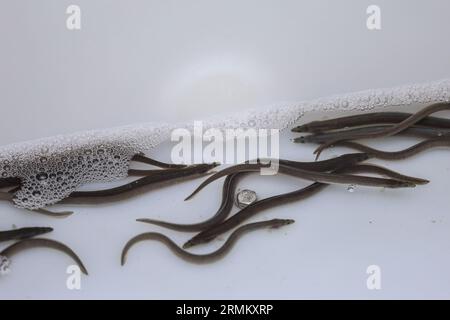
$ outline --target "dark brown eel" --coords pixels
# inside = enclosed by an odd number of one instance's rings
[[[233,232],[219,249],[209,254],[196,254],[190,253],[182,249],[169,238],[163,234],[152,232],[141,234],[129,240],[122,251],[121,259],[121,263],[123,266],[126,262],[127,255],[131,247],[137,243],[146,240],[155,240],[160,242],[167,246],[174,254],[186,261],[199,264],[210,263],[218,260],[224,257],[232,248],[236,243],[240,237],[249,232],[252,231],[264,228],[277,228],[294,223],[294,220],[288,219],[274,219],[272,220],[250,223],[240,227]]]
[[[346,147],[367,153],[371,157],[369,158],[374,158],[388,160],[402,160],[411,157],[429,149],[441,147],[450,147],[450,138],[437,138],[435,139],[430,139],[423,141],[403,150],[397,151],[384,151],[372,148],[362,144],[350,141],[344,141],[337,143],[337,146],[341,146]]]
[[[140,154],[135,154],[131,160],[132,161],[139,162],[151,165],[162,168],[169,169],[177,169],[186,168],[187,166],[188,165],[178,164],[173,164],[161,162],[151,158],[144,156],[146,155]]]
[[[81,260],[72,249],[71,249],[64,244],[53,240],[40,238],[32,238],[19,241],[6,248],[0,252],[0,256],[6,257],[7,259],[11,259],[15,255],[25,250],[40,247],[55,249],[66,254],[72,258],[76,262],[80,269],[84,274],[88,275],[88,272]]]
[[[142,218],[136,220],[136,221],[151,224],[178,231],[185,232],[194,232],[201,231],[207,229],[212,226],[223,221],[229,214],[233,206],[235,189],[239,179],[239,178],[246,173],[238,173],[227,176],[225,180],[223,187],[222,196],[222,201],[220,206],[217,212],[210,218],[204,221],[198,223],[190,224],[179,224],[162,221],[154,219]]]
[[[0,231],[0,242],[3,242],[13,240],[21,240],[34,237],[40,235],[48,233],[53,231],[53,228],[47,227],[24,227],[26,228],[13,229],[15,230]]]
[[[399,123],[409,118],[413,114],[398,112],[377,112],[373,113],[370,113],[348,116],[331,119],[327,120],[315,121],[298,126],[292,129],[293,132],[307,132],[314,133],[351,127],[379,124],[394,124]],[[450,119],[434,117],[428,116],[417,122],[418,125],[427,127],[444,128],[450,129]]]
[[[366,186],[393,188],[415,187],[415,185],[409,182],[394,180],[396,179],[388,179],[353,175],[332,173],[320,172],[290,167],[292,166],[285,165],[280,161],[278,169],[278,173],[285,174],[307,180],[325,183],[342,184],[352,184]],[[268,166],[264,164],[241,164],[226,168],[210,176],[193,191],[185,200],[189,200],[206,186],[221,177],[239,172],[256,172]]]
[[[355,128],[344,130],[326,132],[308,135],[295,138],[292,140],[296,143],[325,143],[330,141],[343,140],[352,140],[359,135],[363,133],[367,133],[367,134],[380,132],[388,127],[390,127],[393,125],[380,125],[378,126],[374,126]],[[450,129],[412,126],[405,130],[398,133],[398,135],[402,135],[415,137],[426,138],[431,138],[446,137],[450,136]]]
[[[113,188],[101,190],[89,191],[76,191],[70,194],[69,198],[95,198],[116,196],[117,195],[132,191],[139,188],[153,184],[170,181],[193,176],[195,174],[199,174],[204,173],[217,166],[218,164],[214,163],[212,164],[204,164],[194,165],[179,169],[175,169],[161,170],[161,173],[147,176],[141,178],[126,184]]]

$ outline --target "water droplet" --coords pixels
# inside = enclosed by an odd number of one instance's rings
[[[351,193],[353,193],[355,191],[356,187],[354,185],[350,185],[347,187],[347,191]]]
[[[39,181],[43,181],[47,179],[48,179],[48,174],[44,172],[40,172],[42,173],[38,173],[36,176],[36,179]]]

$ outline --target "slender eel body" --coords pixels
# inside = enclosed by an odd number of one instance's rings
[[[354,142],[350,141],[344,141],[337,143],[337,145],[354,149],[359,151],[366,152],[372,158],[382,159],[387,160],[402,160],[416,155],[426,150],[434,148],[443,147],[450,147],[450,138],[437,138],[423,141],[403,150],[397,151],[384,151],[372,148],[359,143]]]
[[[394,135],[406,129],[420,121],[425,118],[431,114],[442,111],[446,110],[450,110],[450,102],[444,102],[442,103],[437,103],[429,106],[412,115],[406,119],[399,123],[389,127],[379,132],[375,133],[364,133],[356,135],[351,139],[371,139],[385,137]],[[323,144],[317,148],[314,152],[317,156],[315,157],[318,158],[323,150],[341,141],[342,140],[332,140]]]
[[[15,187],[19,186],[21,182],[20,179],[16,178],[0,178],[0,188],[4,188]]]
[[[300,143],[325,143],[330,141],[343,140],[352,140],[357,137],[361,134],[367,134],[380,132],[392,125],[381,125],[375,126],[363,127],[359,128],[313,134],[294,138],[293,142]],[[427,127],[413,126],[399,133],[406,136],[410,136],[424,138],[431,138],[446,137],[450,136],[450,129],[435,128]]]
[[[274,207],[292,202],[302,200],[310,197],[325,188],[329,184],[320,183],[316,182],[304,188],[287,193],[282,194],[263,199],[251,204],[223,222],[213,227],[198,234],[183,245],[185,249],[201,243],[205,243],[210,241],[219,235],[224,233],[234,228],[246,220],[252,217],[262,211]],[[379,174],[408,182],[409,183],[424,184],[429,182],[426,180],[406,176],[379,166],[359,164],[359,165],[350,166],[339,169],[337,172],[342,172],[353,173],[362,172]]]
[[[142,154],[137,154],[133,156],[132,161],[140,162],[162,168],[169,169],[175,169],[186,168],[187,166],[188,165],[177,164],[173,164],[161,162],[151,158],[147,157]]]
[[[278,172],[307,180],[325,183],[342,184],[353,184],[367,186],[394,188],[414,187],[415,185],[408,182],[391,179],[378,178],[362,176],[311,171],[298,168],[294,168],[283,164],[280,162]],[[224,176],[238,172],[258,172],[263,165],[256,165],[242,164],[227,168],[214,174],[206,179],[193,193],[186,198],[186,201],[190,199],[210,183]]]
[[[320,121],[315,121],[296,127],[291,130],[294,132],[309,132],[314,133],[351,127],[379,124],[396,124],[401,122],[412,116],[412,114],[399,112],[376,112],[374,113],[370,113],[355,115]],[[434,117],[426,117],[417,122],[418,125],[427,127],[444,128],[450,129],[450,119]]]
[[[28,228],[13,229],[15,230],[0,231],[0,242],[8,241],[13,240],[21,240],[31,238],[40,235],[48,233],[53,231],[53,229],[49,227],[26,227]]]
[[[201,264],[214,262],[224,257],[232,248],[236,243],[240,237],[249,232],[252,231],[264,228],[276,228],[294,223],[294,220],[286,219],[285,220],[279,219],[273,219],[273,220],[251,223],[240,227],[231,234],[222,247],[212,253],[206,254],[194,254],[187,252],[181,248],[165,235],[153,232],[141,234],[129,240],[122,251],[121,264],[125,264],[128,252],[132,246],[139,242],[146,240],[153,240],[158,241],[164,244],[175,254],[181,258],[189,262]]]
[[[30,211],[44,215],[49,216],[56,218],[65,218],[73,214],[73,212],[71,211],[54,212],[49,210],[43,209],[36,209],[34,210],[30,210]],[[0,199],[1,201],[5,201],[12,202],[13,198],[13,193],[11,192],[0,192]]]
[[[204,221],[198,223],[190,224],[179,224],[162,221],[153,219],[149,219],[145,218],[137,219],[137,221],[151,224],[156,225],[170,229],[178,231],[187,232],[194,232],[204,230],[214,225],[223,221],[229,214],[232,208],[234,200],[234,194],[238,180],[244,173],[238,173],[227,176],[223,185],[222,200],[221,205],[215,215],[208,219]]]
[[[80,269],[84,274],[88,275],[88,272],[81,260],[74,251],[62,243],[53,240],[40,238],[32,238],[19,241],[6,248],[0,252],[0,257],[7,257],[5,258],[10,259],[15,255],[25,250],[40,247],[49,248],[57,250],[64,253],[72,258],[76,262]]]
[[[169,170],[165,170],[159,174],[146,176],[121,186],[109,189],[92,191],[76,191],[70,194],[69,198],[97,198],[114,196],[135,190],[144,186],[183,178],[192,177],[193,174],[199,174],[204,173],[218,165],[214,163],[215,164],[203,164],[195,165],[180,169]]]

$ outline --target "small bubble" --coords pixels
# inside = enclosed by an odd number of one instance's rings
[[[48,179],[48,174],[44,172],[40,172],[42,173],[38,173],[36,176],[36,179],[39,181],[43,181],[47,179]]]
[[[105,153],[104,149],[100,149],[96,152],[100,155],[103,155]]]
[[[40,160],[41,163],[43,163],[47,162],[48,159],[45,157],[41,157]]]
[[[351,193],[353,193],[355,191],[356,187],[354,185],[350,185],[347,187],[347,191]]]
[[[4,165],[3,169],[6,171],[9,171],[11,169],[10,165]]]
[[[41,192],[39,191],[33,191],[32,195],[36,197],[41,195]]]

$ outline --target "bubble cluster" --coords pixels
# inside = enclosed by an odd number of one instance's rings
[[[20,190],[15,193],[13,200],[17,206],[31,209],[40,208],[44,206],[58,201],[66,197],[80,185],[85,183],[92,182],[110,181],[127,175],[127,171],[130,155],[127,149],[116,148],[101,146],[96,147],[80,151],[78,150],[69,152],[61,156],[54,156],[49,159],[43,156],[28,164],[26,171],[21,169],[22,186]]]
[[[14,193],[13,201],[17,207],[35,210],[56,203],[65,198],[83,184],[94,182],[108,182],[126,177],[131,159],[134,155],[141,152],[144,146],[148,149],[161,142],[166,136],[166,132],[162,133],[161,129],[154,131],[159,133],[150,134],[151,130],[150,125],[146,130],[150,137],[145,138],[146,146],[144,142],[143,131],[133,135],[129,134],[134,130],[127,127],[101,131],[95,131],[43,139],[32,142],[27,142],[0,148],[0,177],[5,178],[13,177],[21,179],[21,188]]]
[[[130,160],[134,155],[152,148],[170,137],[172,130],[179,128],[193,129],[193,123],[169,124],[146,123],[109,129],[88,131],[69,135],[64,135],[0,147],[0,179],[12,177],[21,178],[22,186],[14,195],[14,202],[19,208],[38,209],[58,202],[66,197],[80,186],[92,182],[105,182],[120,179],[127,176]],[[450,101],[450,78],[439,81],[384,89],[369,90],[289,105],[281,105],[242,111],[237,114],[228,116],[220,115],[203,122],[203,130],[214,128],[220,129],[244,127],[251,128],[284,129],[290,126],[307,112],[334,110],[358,110],[362,111],[389,106],[406,106],[411,104]]]

